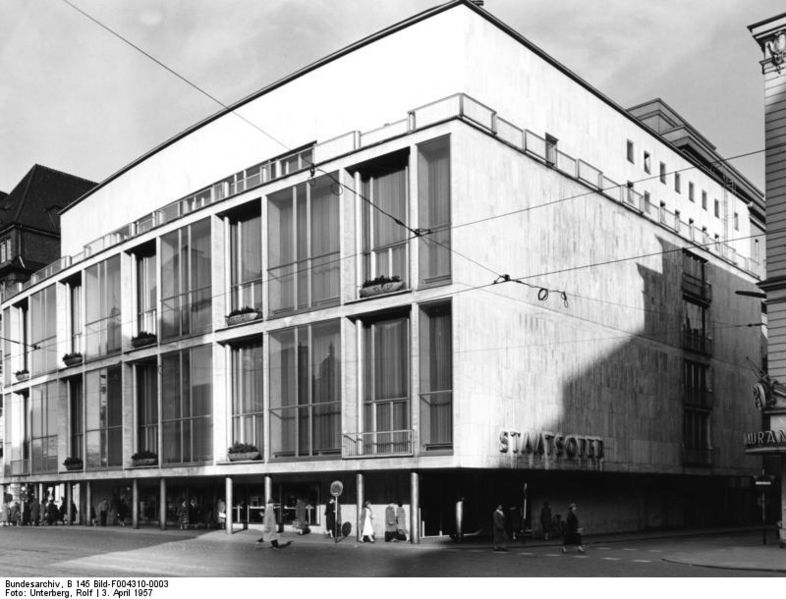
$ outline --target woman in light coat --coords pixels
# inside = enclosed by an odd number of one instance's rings
[[[366,542],[375,543],[375,535],[373,525],[374,516],[372,511],[370,501],[365,500],[362,516],[362,527],[361,531],[362,542]]]
[[[269,498],[266,506],[263,518],[263,537],[256,543],[270,542],[273,549],[280,549],[279,542],[278,524],[276,518],[273,499]]]

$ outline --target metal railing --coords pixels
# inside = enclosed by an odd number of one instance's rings
[[[343,433],[342,438],[342,458],[360,458],[377,457],[408,456],[413,455],[413,442],[414,432],[411,428],[402,430]]]
[[[693,352],[709,356],[713,354],[713,341],[712,336],[700,329],[693,329],[683,328],[682,335],[683,348]]]
[[[710,302],[712,299],[712,285],[698,277],[686,272],[682,273],[682,288],[683,292],[691,296],[704,302]]]
[[[496,111],[468,95],[457,93],[408,111],[406,118],[366,132],[352,131],[317,144],[310,144],[284,155],[256,164],[168,204],[84,246],[82,251],[72,256],[65,256],[35,273],[27,283],[17,286],[9,285],[3,290],[2,299],[7,299],[66,268],[102,251],[204,207],[310,167],[314,162],[319,163],[442,121],[458,118],[484,129],[508,144],[552,166],[567,176],[585,183],[615,201],[632,206],[685,238],[702,245],[709,251],[738,266],[754,276],[763,276],[761,263],[751,258],[740,256],[734,248],[724,242],[712,243],[707,234],[690,223],[681,222],[678,214],[664,210],[648,211],[649,206],[636,193],[633,197],[625,192],[624,188],[591,164],[575,158],[548,144],[545,138],[501,118]]]

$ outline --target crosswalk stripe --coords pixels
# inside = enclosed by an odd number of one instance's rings
[[[621,558],[615,557],[603,557],[602,559],[610,561],[620,561]]]
[[[651,560],[641,559],[634,559],[633,562],[642,563],[651,563]]]

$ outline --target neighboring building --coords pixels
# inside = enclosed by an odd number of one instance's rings
[[[762,49],[763,57],[761,64],[764,81],[766,155],[767,239],[767,265],[766,278],[760,285],[767,294],[769,343],[768,348],[768,373],[756,388],[756,406],[763,411],[760,426],[751,429],[745,439],[747,453],[764,455],[768,470],[778,475],[775,481],[777,502],[769,515],[772,520],[786,520],[786,347],[783,342],[786,329],[786,224],[786,161],[783,154],[786,143],[786,13],[749,26],[749,30]]]
[[[96,183],[40,165],[34,165],[10,193],[0,192],[0,297],[4,297],[21,289],[21,285],[29,280],[35,272],[60,258],[60,238],[59,211],[80,196],[94,187]],[[4,437],[0,423],[0,441]]]
[[[733,291],[755,292],[760,270],[750,238],[762,237],[761,194],[732,168],[719,168],[714,148],[661,100],[626,111],[476,5],[456,0],[410,18],[338,52],[234,105],[251,121],[295,149],[282,153],[273,141],[226,110],[190,128],[108,178],[61,213],[64,255],[48,277],[2,303],[7,339],[22,340],[30,322],[39,324],[24,342],[39,348],[16,355],[6,341],[5,483],[47,486],[74,496],[82,515],[103,496],[132,506],[134,523],[175,523],[177,505],[194,500],[194,517],[209,523],[219,498],[226,498],[231,518],[257,521],[266,495],[276,499],[283,523],[291,524],[301,498],[312,526],[321,527],[331,481],[343,481],[342,521],[354,521],[365,498],[380,516],[387,502],[401,500],[411,518],[411,536],[444,534],[471,531],[484,527],[498,501],[534,522],[545,498],[561,513],[570,501],[582,503],[583,524],[594,532],[749,521],[753,505],[751,476],[759,459],[745,457],[737,440],[757,423],[744,398],[755,379],[745,358],[761,366],[760,318],[760,301]],[[252,444],[251,452],[240,461],[226,449],[235,443]],[[29,367],[29,379],[16,381],[9,374]],[[143,465],[140,452],[155,454],[151,465]],[[380,275],[400,280],[371,285]]]

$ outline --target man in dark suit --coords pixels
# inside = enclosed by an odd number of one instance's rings
[[[493,551],[507,551],[507,537],[505,517],[502,504],[499,504],[493,514],[493,529],[492,533],[493,539]]]

